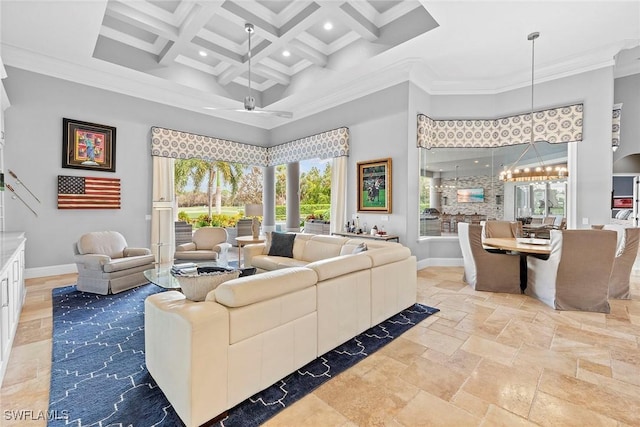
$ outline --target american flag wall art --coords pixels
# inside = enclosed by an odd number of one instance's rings
[[[121,200],[120,183],[120,178],[83,177],[75,176],[58,176],[58,209],[120,209]]]

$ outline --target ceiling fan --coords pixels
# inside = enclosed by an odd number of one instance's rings
[[[275,116],[285,118],[292,118],[293,116],[292,112],[271,110],[257,109],[256,106],[255,99],[252,95],[251,90],[251,36],[254,31],[254,25],[250,23],[245,23],[245,30],[248,34],[248,95],[244,99],[244,108],[238,109],[224,109],[213,107],[204,107],[205,109],[216,110],[236,111],[241,112],[246,112],[265,115]]]

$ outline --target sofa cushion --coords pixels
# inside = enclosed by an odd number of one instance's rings
[[[239,307],[270,299],[289,293],[315,285],[317,281],[317,275],[313,270],[302,267],[293,267],[293,268],[271,271],[256,275],[238,278],[224,283],[215,289],[215,298],[217,302],[229,307]]]
[[[273,256],[277,256],[284,257],[293,258],[293,246],[296,235],[291,233],[285,233],[271,232],[271,242],[269,250],[268,255]]]
[[[337,256],[339,256],[343,245],[349,240],[343,237],[320,235],[316,235],[309,240],[305,246],[301,259],[305,261],[312,262]]]
[[[174,255],[175,260],[217,260],[219,256],[218,253],[212,250],[195,250],[191,251],[187,250],[177,250]]]
[[[251,265],[262,270],[266,270],[270,271],[285,268],[306,266],[308,263],[304,261],[293,258],[274,256],[264,255],[260,255],[252,258]]]

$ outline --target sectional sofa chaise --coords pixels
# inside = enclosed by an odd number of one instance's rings
[[[190,427],[203,424],[358,334],[416,303],[416,259],[407,248],[398,243],[367,241],[368,251],[353,253],[362,241],[333,236],[299,234],[294,237],[293,258],[269,256],[269,245],[247,245],[244,258],[259,270],[259,274],[227,281],[211,291],[204,302],[190,302],[180,292],[172,291],[151,295],[145,302],[145,343],[147,368],[186,425]]]

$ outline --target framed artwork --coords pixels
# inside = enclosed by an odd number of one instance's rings
[[[66,168],[91,170],[111,172],[115,172],[116,146],[116,129],[115,127],[63,118],[62,168]]]
[[[358,171],[358,212],[375,212],[392,213],[392,158],[375,160],[360,162],[357,163]]]

